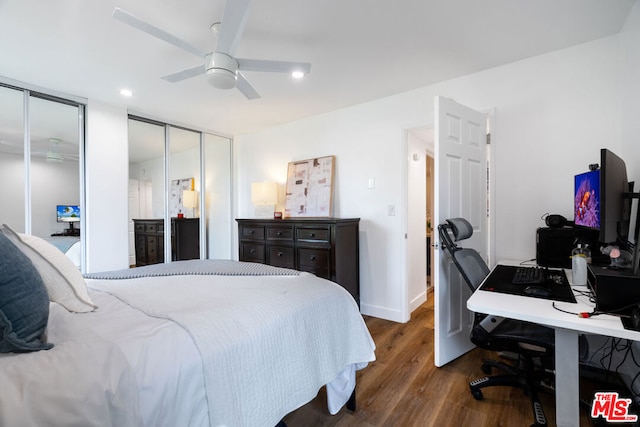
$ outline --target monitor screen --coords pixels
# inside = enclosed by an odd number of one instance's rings
[[[57,205],[56,210],[57,222],[80,222],[80,207],[77,205]]]
[[[600,203],[601,199],[600,188],[600,170],[596,170],[583,173],[575,176],[574,195],[574,225],[596,229],[600,229]]]

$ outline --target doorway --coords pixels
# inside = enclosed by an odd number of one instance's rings
[[[406,133],[407,165],[407,192],[407,245],[408,249],[407,264],[407,293],[409,305],[409,314],[426,301],[429,296],[429,291],[433,289],[433,270],[432,266],[433,254],[433,225],[431,221],[434,204],[434,176],[433,171],[434,129],[432,125],[408,129]]]

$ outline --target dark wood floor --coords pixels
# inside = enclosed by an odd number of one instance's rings
[[[415,311],[410,322],[402,324],[365,316],[366,323],[377,346],[376,353],[377,360],[357,374],[357,409],[354,413],[344,408],[334,416],[328,415],[324,388],[313,401],[288,415],[284,420],[288,427],[341,426],[475,426],[528,426],[534,423],[529,398],[520,390],[509,387],[493,387],[484,391],[484,400],[478,401],[474,400],[469,390],[468,381],[485,375],[479,370],[483,359],[495,359],[495,354],[478,348],[441,368],[434,367],[434,322],[433,299],[430,294],[429,301]],[[555,425],[555,413],[554,396],[545,393],[541,398],[550,427]],[[581,425],[590,426],[591,422],[586,410],[581,412]]]

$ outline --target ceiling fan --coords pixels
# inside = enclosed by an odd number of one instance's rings
[[[66,142],[58,138],[49,138],[48,140],[42,141],[32,141],[30,154],[33,156],[44,157],[48,163],[62,163],[65,159],[68,160],[79,161],[78,146],[71,143]],[[23,142],[17,143],[17,142],[2,140],[0,144],[10,147],[9,151],[18,154],[23,153]]]
[[[48,149],[45,150],[46,146],[39,150],[31,150],[31,155],[36,156],[45,157],[46,161],[50,163],[62,163],[65,159],[68,160],[79,161],[79,155],[77,152],[77,147],[72,147],[72,150],[76,153],[72,154],[63,151],[70,151],[65,149],[66,147],[71,145],[58,138],[48,138]]]
[[[300,77],[310,72],[310,63],[235,58],[234,54],[239,44],[248,16],[250,0],[227,0],[221,22],[212,24],[212,30],[217,33],[217,42],[216,49],[211,52],[205,52],[169,33],[117,7],[113,10],[113,17],[129,25],[186,51],[204,58],[204,64],[162,77],[169,82],[173,83],[204,74],[211,85],[220,89],[229,89],[236,87],[249,99],[256,99],[261,97],[240,71],[282,72],[291,73],[295,76]]]

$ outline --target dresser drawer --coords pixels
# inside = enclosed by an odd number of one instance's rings
[[[294,254],[294,247],[278,246],[269,246],[268,251],[269,256],[268,259],[268,264],[274,266],[295,269]]]
[[[243,239],[264,240],[265,236],[265,231],[264,226],[242,226],[240,229],[240,238]]]
[[[298,270],[315,274],[316,276],[331,280],[331,273],[329,251],[313,249],[298,249]]]
[[[266,229],[267,240],[280,240],[293,241],[294,237],[293,227],[271,227],[267,226]]]
[[[297,228],[297,240],[301,241],[316,242],[330,242],[330,233],[329,229],[321,228]]]
[[[159,263],[164,254],[158,254],[158,241],[156,236],[147,236],[147,258],[146,262],[149,264]]]
[[[243,261],[264,263],[266,262],[265,255],[265,248],[263,244],[257,243],[251,243],[241,242],[241,257]]]
[[[134,221],[134,228],[135,232],[144,232],[145,230],[145,224]]]
[[[147,233],[154,233],[158,232],[163,231],[163,224],[149,223],[145,224],[144,225],[145,229],[143,230]]]
[[[330,255],[328,250],[316,249],[302,248],[298,248],[298,262],[302,270],[303,266],[308,268],[327,269],[329,268]],[[304,271],[310,271],[309,269]]]

